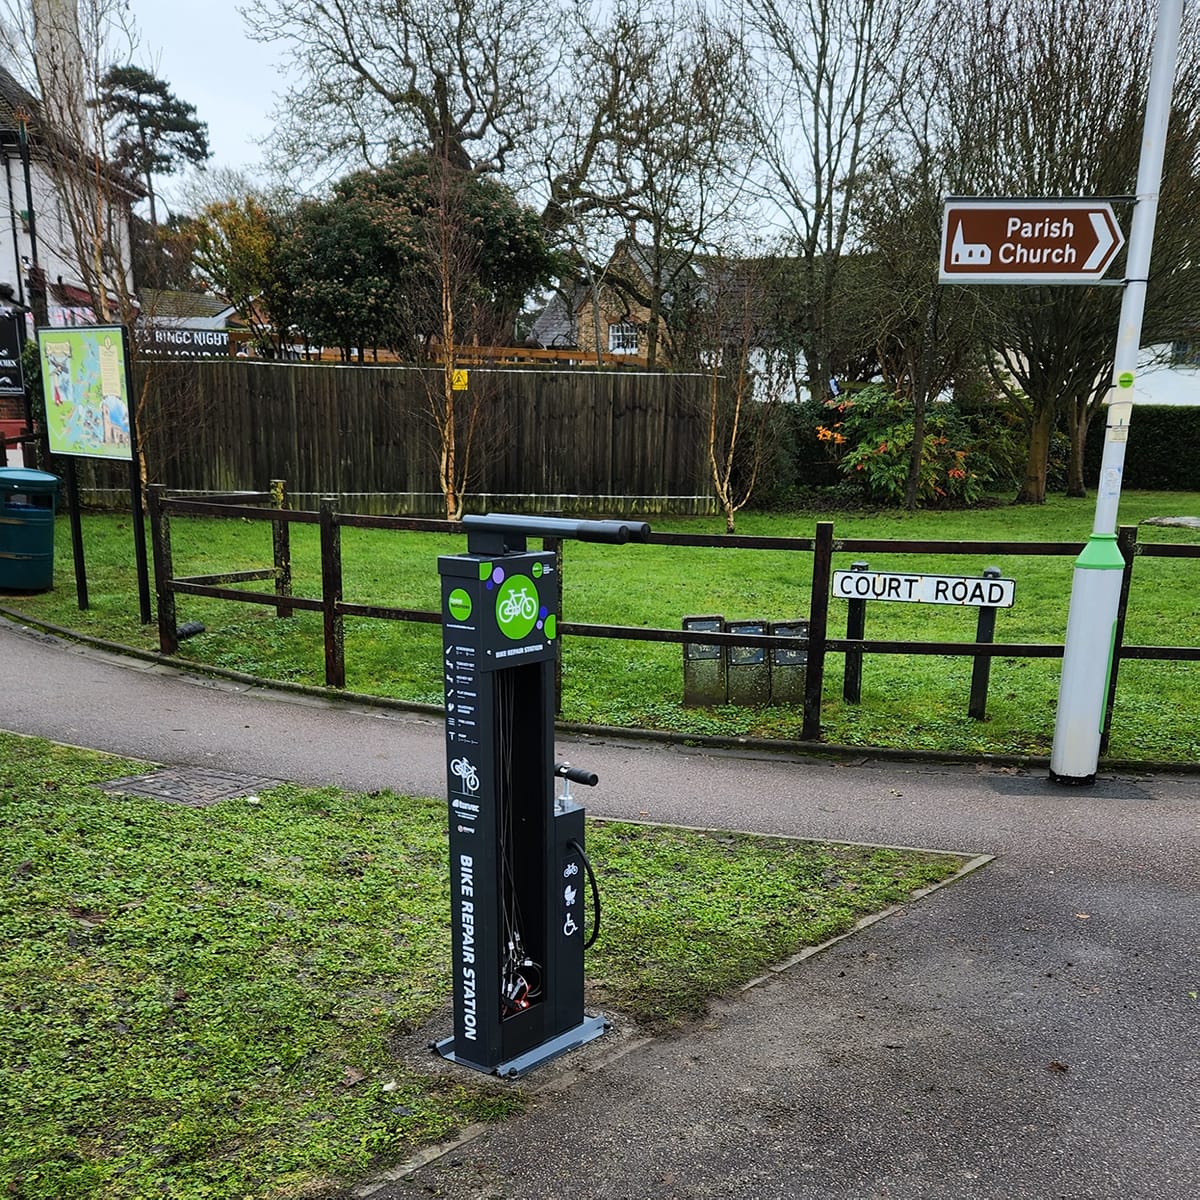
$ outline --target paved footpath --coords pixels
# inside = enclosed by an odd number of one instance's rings
[[[538,1090],[528,1112],[399,1177],[359,1187],[354,1196],[614,1200],[985,1197],[1192,1200],[1200,1185],[1200,776],[1106,774],[1093,789],[1057,789],[1040,768],[951,767],[864,757],[843,761],[723,753],[593,739],[562,740],[559,755],[600,773],[600,786],[584,795],[590,814],[832,839],[925,846],[997,856],[986,867],[715,1008],[707,1022],[686,1032],[647,1042],[625,1027],[529,1079]],[[440,720],[251,688],[71,645],[0,622],[0,677],[6,685],[2,727],[176,765],[198,765],[312,783],[445,794]]]

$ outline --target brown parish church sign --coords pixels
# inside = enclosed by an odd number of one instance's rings
[[[1085,284],[1101,279],[1125,241],[1108,201],[1040,199],[1036,200],[948,199],[945,204],[939,274],[941,283],[1052,283]]]

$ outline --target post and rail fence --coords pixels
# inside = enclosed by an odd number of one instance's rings
[[[179,496],[156,484],[149,489],[161,651],[172,656],[178,652],[175,597],[182,594],[274,607],[279,618],[303,610],[322,614],[326,687],[346,686],[344,623],[346,616],[439,625],[442,616],[436,611],[358,603],[344,599],[340,531],[346,527],[398,532],[463,534],[461,522],[338,512],[334,498],[323,498],[318,511],[289,509],[283,482],[275,481],[270,492]],[[881,654],[964,656],[973,658],[969,716],[983,718],[989,667],[992,658],[1062,658],[1064,644],[995,642],[995,608],[981,607],[975,642],[879,639],[866,636],[864,602],[851,601],[845,637],[832,636],[828,625],[834,553],[1014,557],[1030,555],[1075,558],[1082,542],[922,541],[835,537],[833,522],[818,522],[813,538],[651,533],[648,545],[794,552],[812,555],[808,638],[801,741],[821,741],[821,704],[827,655],[845,655],[844,697],[854,703],[860,698],[862,656]],[[272,522],[274,565],[262,569],[194,577],[175,577],[171,546],[170,518],[186,516]],[[1125,565],[1113,668],[1109,682],[1104,730],[1106,747],[1122,660],[1200,661],[1200,647],[1124,645],[1124,627],[1134,563],[1138,557],[1200,558],[1200,545],[1138,543],[1136,527],[1121,527],[1119,542]],[[798,639],[789,636],[562,622],[561,636],[795,651]],[[293,523],[317,525],[320,532],[321,596],[305,597],[293,595],[288,530]],[[275,584],[270,592],[241,590],[230,585],[269,579]],[[563,545],[556,539],[547,539],[545,548],[563,559]],[[995,578],[990,567],[983,580]],[[853,566],[865,571],[865,561]]]

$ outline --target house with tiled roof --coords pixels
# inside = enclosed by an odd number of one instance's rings
[[[643,363],[649,356],[650,307],[645,300],[655,274],[650,261],[650,251],[631,236],[620,240],[595,283],[568,281],[555,294],[532,325],[531,339],[544,349],[575,349],[584,358],[596,356],[598,348],[603,356]],[[659,363],[666,362],[667,351],[660,329],[654,356]],[[671,264],[671,275],[693,274],[688,263]]]
[[[584,285],[567,283],[563,289],[554,293],[533,323],[530,332],[530,341],[538,347],[549,350],[571,350],[579,348],[578,326],[580,314],[591,290]]]
[[[95,321],[89,272],[81,268],[72,229],[73,214],[61,183],[67,170],[74,169],[76,185],[81,180],[99,178],[105,240],[106,287],[127,296],[132,294],[131,239],[131,207],[144,193],[141,185],[82,149],[83,131],[74,131],[82,141],[72,144],[67,133],[46,129],[39,100],[4,66],[0,64],[0,157],[4,177],[0,185],[0,282],[10,282],[20,303],[31,304],[31,272],[36,264],[45,280],[48,322],[57,326]]]
[[[236,312],[235,307],[222,298],[206,292],[142,288],[139,293],[140,306],[143,316],[161,325],[202,329],[222,329],[228,325]]]
[[[578,280],[563,282],[532,325],[531,340],[541,348],[579,350],[581,359],[595,357],[598,346],[604,357],[643,363],[650,357],[650,311],[648,297],[654,293],[656,277],[662,290],[658,314],[657,343],[652,357],[658,366],[668,366],[681,356],[692,362],[708,357],[719,345],[749,336],[754,341],[765,331],[782,259],[733,259],[661,250],[656,264],[652,250],[630,237],[621,240],[592,285]]]

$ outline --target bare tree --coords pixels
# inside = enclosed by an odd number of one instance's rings
[[[122,0],[3,0],[0,22],[4,46],[15,66],[26,66],[26,83],[37,96],[35,111],[26,114],[32,152],[51,187],[53,209],[38,226],[39,240],[47,258],[64,264],[89,294],[98,319],[131,324],[137,309],[131,266],[131,206],[143,194],[139,184],[111,165],[104,122],[94,103],[105,68],[119,54],[127,57],[136,45],[136,32],[129,23]]]
[[[907,399],[912,407],[914,432],[905,492],[905,507],[916,508],[921,471],[927,405],[940,394],[970,390],[977,395],[985,370],[986,309],[977,292],[960,288],[950,297],[936,279],[945,187],[939,148],[928,141],[928,124],[916,109],[917,122],[908,129],[916,134],[910,155],[899,161],[893,153],[879,154],[863,179],[854,229],[864,251],[850,264],[848,274],[859,274],[848,289],[862,302],[852,307],[874,344],[879,371],[890,391]]]
[[[707,449],[713,489],[725,519],[727,533],[735,533],[736,514],[750,501],[776,434],[782,402],[792,393],[791,362],[786,348],[776,341],[769,317],[772,293],[778,286],[779,259],[771,256],[749,258],[739,254],[736,258],[710,257],[704,265],[704,292],[702,313],[699,322],[707,349],[704,355],[708,409]]]
[[[30,152],[49,188],[38,201],[43,207],[36,230],[41,256],[38,278],[31,281],[32,300],[38,320],[47,324],[45,276],[81,287],[98,322],[120,324],[133,331],[138,321],[154,318],[139,305],[132,268],[132,205],[143,195],[141,184],[113,165],[106,125],[96,102],[105,70],[114,60],[130,61],[137,47],[137,34],[122,0],[4,0],[0,10],[0,36],[14,64],[26,64],[28,85],[38,94],[28,118]],[[177,421],[180,413],[165,414],[151,403],[156,377],[156,364],[146,361],[134,373],[138,393],[131,399],[138,430],[138,471],[143,485],[155,475],[151,462],[155,418]],[[138,366],[139,346],[133,337],[127,346],[131,366]]]
[[[950,190],[963,194],[1056,196],[1131,196],[1135,185],[1156,7],[1150,0],[982,0],[942,14],[930,29],[929,45],[939,48],[931,65],[941,85],[945,160],[954,167]],[[991,288],[985,301],[993,312],[991,336],[997,382],[1028,407],[1032,435],[1019,502],[1044,501],[1051,436],[1059,420],[1065,421],[1071,440],[1069,493],[1084,494],[1082,455],[1088,425],[1110,386],[1119,307],[1119,289],[1101,286]],[[1144,328],[1147,341],[1161,340],[1190,326],[1198,298],[1193,265],[1200,242],[1200,218],[1193,200],[1200,173],[1200,42],[1195,11],[1185,20]],[[1111,63],[1111,33],[1121,29],[1121,66]]]
[[[435,155],[461,168],[501,172],[542,117],[556,9],[529,0],[259,0],[251,0],[244,13],[252,37],[286,45],[296,82],[278,108],[279,138],[275,158],[289,166],[316,167],[377,166],[412,149]]]
[[[584,6],[578,11],[572,69],[563,73],[564,89],[557,106],[565,118],[550,129],[551,140],[543,152],[548,178],[547,226],[573,248],[593,298],[591,309],[595,320],[601,288],[618,297],[644,331],[645,357],[653,367],[663,346],[674,361],[679,360],[696,257],[725,234],[744,183],[751,131],[743,90],[750,76],[745,50],[735,30],[719,23],[703,5],[648,5],[621,0],[614,6]],[[624,237],[627,261],[605,270],[593,247]]]
[[[834,331],[839,273],[844,265],[863,164],[894,128],[896,84],[892,54],[905,44],[914,5],[903,0],[748,0],[730,6],[731,17],[743,22],[744,38],[761,73],[755,113],[759,137],[760,177],[766,207],[784,222],[801,267],[798,320],[811,397],[824,400],[830,394],[829,382],[839,370]]]
[[[481,443],[497,442],[504,432],[496,427],[493,377],[490,372],[470,369],[482,365],[480,354],[463,351],[496,345],[502,316],[480,291],[481,244],[479,234],[470,217],[464,191],[468,183],[463,172],[444,160],[431,160],[431,204],[422,225],[432,268],[430,283],[436,294],[420,309],[435,317],[428,327],[432,335],[426,343],[427,363],[423,376],[447,520],[461,519]]]

